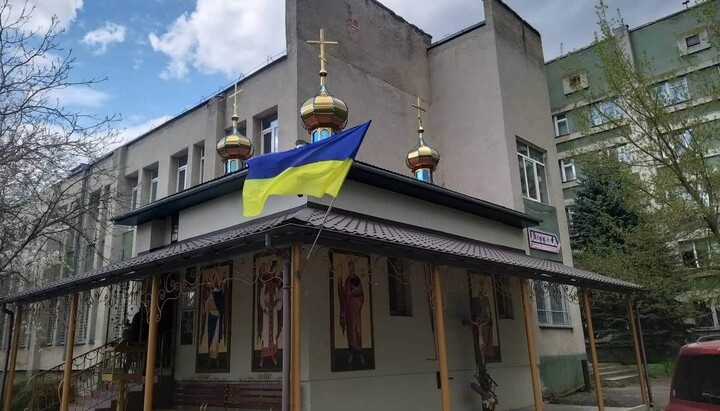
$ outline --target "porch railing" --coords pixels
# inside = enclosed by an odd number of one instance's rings
[[[29,411],[52,410],[58,409],[60,404],[61,386],[65,362],[62,362],[56,366],[34,375],[27,382],[28,407]],[[108,346],[118,342],[114,341],[102,346],[101,346],[75,357],[70,360],[73,374],[92,368],[103,361],[105,352]],[[74,394],[71,390],[71,395]]]

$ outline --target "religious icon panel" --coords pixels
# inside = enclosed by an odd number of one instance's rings
[[[199,267],[200,271],[198,286],[198,301],[199,305],[198,332],[196,359],[196,373],[218,373],[229,372],[230,366],[230,343],[231,289],[232,265],[230,261],[216,265]]]
[[[331,371],[342,371],[369,370],[375,368],[372,309],[372,294],[370,264],[369,258],[365,256],[336,251],[332,251],[330,258],[331,330]]]
[[[282,288],[282,262],[278,256],[273,255],[257,254],[254,260],[253,305],[253,311],[252,372],[277,372],[282,371],[282,338],[284,330],[283,323]]]
[[[491,362],[501,362],[497,309],[497,306],[494,280],[492,276],[476,273],[469,272],[468,276],[470,303],[470,323],[472,328],[476,362],[484,364]]]

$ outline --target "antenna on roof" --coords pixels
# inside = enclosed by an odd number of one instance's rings
[[[689,7],[690,0],[685,0],[681,3],[687,8]]]

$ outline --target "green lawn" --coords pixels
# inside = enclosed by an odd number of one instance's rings
[[[647,364],[648,372],[650,378],[657,378],[668,377],[672,375],[673,370],[676,359],[672,358],[661,362]]]

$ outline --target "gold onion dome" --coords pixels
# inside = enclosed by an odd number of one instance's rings
[[[408,152],[406,160],[406,164],[414,173],[422,169],[427,169],[434,173],[440,160],[440,156],[437,150],[429,146],[427,146],[421,136],[416,147]]]
[[[318,136],[313,135],[313,141],[327,137],[342,130],[346,126],[348,117],[348,108],[345,102],[340,99],[333,96],[328,92],[326,87],[323,83],[317,95],[309,99],[301,106],[300,115],[305,129],[313,133],[318,132]]]
[[[231,133],[223,138],[217,143],[216,150],[223,161],[227,161],[231,159],[237,159],[242,161],[246,161],[252,157],[254,153],[254,149],[251,140],[237,131],[237,116],[233,116],[233,127]]]

